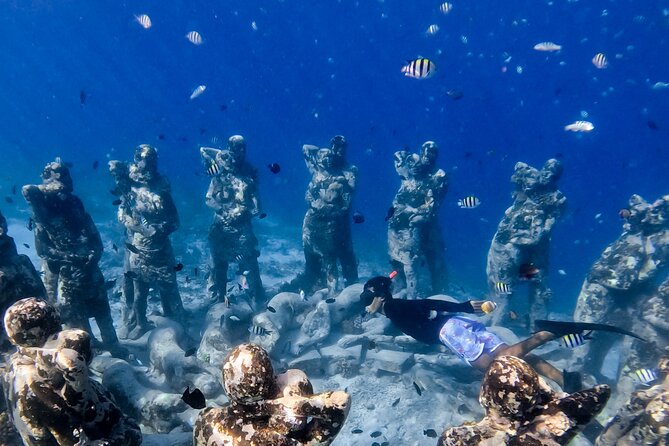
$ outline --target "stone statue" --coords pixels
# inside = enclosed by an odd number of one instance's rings
[[[341,390],[314,394],[312,384],[301,370],[291,369],[275,377],[270,357],[262,348],[254,344],[242,344],[231,351],[222,369],[224,388],[230,400],[229,405],[219,408],[206,408],[198,415],[193,432],[193,445],[198,446],[214,446],[233,445],[238,446],[271,445],[277,446],[328,445],[332,443],[344,424],[350,408],[350,396]]]
[[[46,291],[41,279],[27,255],[19,255],[13,238],[8,235],[7,221],[0,211],[0,315],[4,314],[5,310],[12,304],[20,299],[27,297],[37,297],[46,299]],[[4,350],[1,345],[6,342],[4,331],[0,333],[0,350]]]
[[[356,189],[357,175],[357,167],[348,165],[345,158],[346,142],[343,136],[336,136],[332,139],[330,148],[321,148],[311,145],[303,145],[303,153],[307,167],[312,175],[305,197],[309,207],[303,221],[303,243],[305,258],[305,271],[292,282],[291,286],[304,290],[307,294],[326,285],[331,295],[339,289],[339,264],[344,278],[344,286],[348,286],[358,281],[357,263],[353,249],[350,224],[352,199]]]
[[[110,167],[118,185],[130,185],[130,188],[117,186],[123,197],[118,213],[119,220],[125,227],[128,240],[125,244],[127,258],[125,276],[133,281],[132,287],[128,284],[123,286],[125,292],[133,291],[133,300],[126,297],[125,320],[126,326],[124,331],[129,339],[137,339],[153,327],[146,318],[148,293],[151,286],[155,286],[160,293],[163,315],[182,322],[185,315],[176,280],[175,260],[169,236],[180,226],[179,217],[171,195],[170,183],[157,171],[158,156],[155,148],[142,143],[135,151],[134,162],[127,167],[127,177],[123,176],[126,168],[120,163],[111,163]]]
[[[90,339],[85,331],[74,329],[61,330],[59,317],[54,307],[39,299],[27,298],[14,303],[7,311],[4,318],[4,326],[10,340],[18,349],[10,358],[10,364],[5,376],[5,397],[8,403],[10,416],[26,446],[59,445],[132,446],[141,444],[142,440],[140,429],[134,421],[126,417],[103,387],[89,377],[88,366],[93,356]]]
[[[666,269],[669,259],[669,194],[650,204],[638,195],[633,195],[629,201],[629,214],[623,226],[623,232],[619,238],[608,246],[591,268],[582,286],[573,316],[576,321],[611,324],[635,332],[653,341],[669,335],[669,326],[666,322],[667,308],[665,302],[669,301],[669,287],[665,281],[655,293],[655,282]],[[598,376],[603,360],[617,338],[608,336],[599,336],[574,351],[574,355],[582,364],[582,368]],[[643,366],[645,356],[654,362],[660,357],[662,345],[658,346],[634,340],[624,361],[632,367]]]
[[[206,204],[215,211],[214,219],[209,232],[209,240],[213,264],[210,280],[210,289],[219,302],[227,302],[228,267],[230,263],[237,263],[237,291],[247,295],[254,304],[264,304],[265,296],[258,264],[258,241],[254,234],[251,218],[261,215],[258,195],[257,172],[245,159],[246,143],[242,136],[235,135],[229,138],[227,150],[202,147],[199,152],[212,178],[206,196]]]
[[[388,214],[388,239],[389,255],[394,269],[398,272],[397,283],[406,287],[408,299],[422,298],[442,292],[445,287],[445,276],[444,245],[438,222],[438,208],[446,190],[446,175],[441,169],[435,170],[434,162],[436,158],[437,147],[434,142],[428,141],[423,144],[421,155],[403,151],[396,152],[394,156],[395,168],[401,179],[400,188],[396,194],[391,209]]]
[[[513,194],[514,202],[505,212],[504,218],[500,222],[490,247],[487,262],[487,273],[489,287],[493,293],[501,294],[512,293],[521,280],[527,280],[529,289],[529,312],[531,320],[546,319],[551,292],[547,284],[548,276],[550,238],[554,225],[564,212],[566,207],[566,198],[557,188],[557,183],[562,174],[563,168],[558,160],[549,159],[540,170],[521,162],[517,163],[511,179],[516,188]],[[499,307],[493,318],[493,323],[499,323],[506,314],[507,300],[503,298],[499,300]]]
[[[513,356],[501,356],[494,360],[485,375],[480,393],[479,400],[486,412],[485,417],[476,424],[470,423],[445,430],[438,441],[438,446],[531,445],[567,445],[581,429],[603,409],[610,396],[610,389],[603,385],[569,394],[554,392],[526,362]]]
[[[94,317],[100,330],[104,346],[114,354],[123,355],[124,349],[120,347],[113,324],[103,276],[98,264],[102,254],[103,247],[100,235],[90,215],[86,212],[80,199],[73,194],[73,184],[69,169],[58,159],[54,162],[48,163],[41,175],[43,182],[39,185],[27,185],[23,187],[23,195],[31,207],[34,221],[35,245],[38,255],[42,258],[46,289],[49,300],[55,304],[65,325],[70,328],[80,328],[92,335],[89,318]]]

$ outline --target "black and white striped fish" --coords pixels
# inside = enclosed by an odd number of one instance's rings
[[[413,60],[408,60],[406,65],[402,67],[401,71],[406,77],[410,77],[418,79],[424,79],[429,77],[433,75],[436,69],[436,65],[430,60],[423,57],[419,57]]]
[[[217,175],[220,171],[220,169],[217,163],[215,162],[211,162],[211,163],[207,169],[206,171],[207,175],[212,176],[212,177]]]
[[[271,331],[267,330],[263,327],[258,325],[251,325],[253,326],[249,327],[249,332],[255,335],[260,336],[264,336],[268,335],[272,333]]]
[[[658,379],[657,374],[652,369],[646,368],[640,368],[642,369],[637,369],[634,373],[635,378],[641,383],[646,385],[650,385],[650,384]]]
[[[135,21],[141,26],[145,29],[147,29],[151,28],[152,24],[150,17],[146,14],[142,14],[140,15],[136,15],[135,17]]]
[[[458,206],[461,208],[468,209],[472,209],[478,207],[481,203],[480,199],[475,196],[471,195],[458,200]]]
[[[512,290],[508,283],[499,281],[495,283],[495,291],[500,294],[512,294]]]
[[[197,31],[191,31],[187,33],[185,37],[193,44],[196,45],[200,45],[203,43],[203,39],[199,32]]]
[[[560,337],[560,341],[563,346],[569,348],[574,348],[583,345],[588,338],[588,337],[583,335],[579,333],[571,333]]]

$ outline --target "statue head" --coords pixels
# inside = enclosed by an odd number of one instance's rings
[[[246,143],[244,137],[240,135],[232,135],[228,140],[228,150],[232,155],[237,165],[241,165],[245,161],[246,151]]]
[[[24,347],[41,347],[47,340],[51,336],[61,330],[61,323],[60,318],[55,308],[45,301],[34,297],[19,300],[10,306],[6,311],[4,317],[4,326],[9,339],[14,345]]]
[[[157,168],[158,156],[156,148],[147,144],[141,144],[135,149],[134,156],[134,163],[137,167],[138,171],[145,175],[148,174],[153,174],[157,172]]]
[[[56,161],[48,163],[45,167],[41,175],[44,184],[50,186],[50,190],[57,192],[70,193],[73,191],[73,182],[68,168],[58,157]]]
[[[330,147],[333,153],[335,160],[335,164],[339,165],[344,163],[346,156],[347,142],[344,136],[340,135],[337,135],[330,139]]]
[[[431,170],[436,166],[436,160],[438,156],[438,148],[437,144],[433,141],[427,141],[422,144],[420,156],[421,163]]]
[[[394,157],[394,161],[395,169],[399,176],[405,179],[415,178],[421,168],[421,159],[419,155],[405,150],[395,152]]]
[[[258,345],[247,342],[236,347],[231,351],[222,367],[224,388],[229,399],[235,403],[247,404],[270,397],[275,384],[274,370],[268,353]]]

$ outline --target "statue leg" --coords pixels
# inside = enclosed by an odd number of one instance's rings
[[[179,322],[184,322],[183,320],[185,313],[179,291],[175,272],[171,270],[169,280],[158,280],[157,285],[159,290],[163,312],[164,316],[175,320]]]
[[[140,280],[136,279],[134,281],[134,292],[133,313],[135,317],[134,326],[133,330],[128,335],[128,339],[138,339],[151,328],[151,325],[147,319],[146,313],[147,309],[147,303],[149,288],[149,284]]]
[[[227,259],[229,247],[225,245],[225,242],[219,234],[216,225],[212,225],[209,234],[209,241],[212,260],[212,267],[209,279],[209,284],[208,288],[212,293],[213,297],[220,302],[224,301],[226,296],[227,276],[228,268],[229,264]]]
[[[342,230],[340,236],[340,246],[338,255],[342,270],[342,274],[345,282],[345,286],[348,286],[358,282],[358,267],[356,258],[354,253],[351,232],[347,217],[346,222],[342,222]]]

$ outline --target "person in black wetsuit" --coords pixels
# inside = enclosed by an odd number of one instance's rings
[[[530,353],[534,349],[558,337],[549,331],[539,331],[521,342],[511,345],[504,344],[499,337],[486,329],[484,325],[474,320],[460,316],[457,313],[481,314],[485,301],[452,302],[433,299],[412,300],[394,299],[391,292],[392,280],[384,275],[370,279],[366,284],[360,298],[368,313],[372,314],[379,311],[391,320],[398,329],[417,340],[429,344],[444,344],[463,360],[476,369],[485,372],[494,359],[499,356],[508,355],[524,359],[541,374],[555,382],[567,392],[580,390],[581,378],[579,373],[560,371],[544,360]]]

